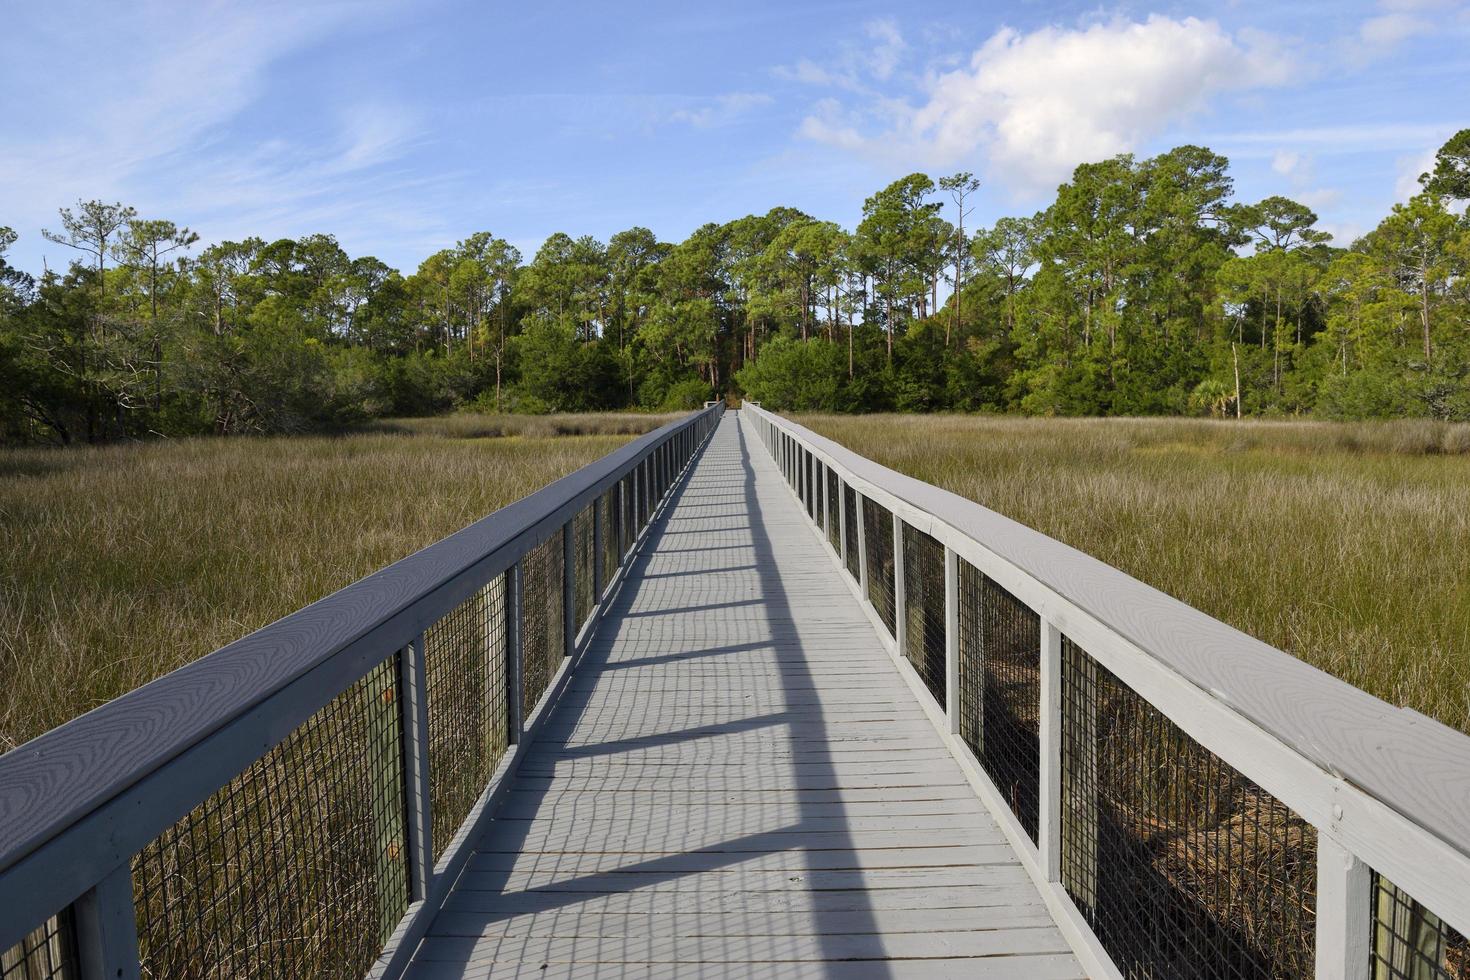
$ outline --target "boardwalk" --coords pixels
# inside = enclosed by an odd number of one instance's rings
[[[876,638],[871,625],[752,432],[731,412],[651,533],[601,630],[415,957],[410,977],[745,977],[960,977],[1070,978],[1083,976],[1034,888]]]

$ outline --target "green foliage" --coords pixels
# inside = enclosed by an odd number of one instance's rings
[[[748,397],[775,411],[838,411],[845,407],[841,399],[846,378],[846,365],[842,350],[833,344],[818,340],[800,341],[778,336],[763,347],[759,358],[736,372],[736,380]]]
[[[1375,229],[1347,248],[1332,247],[1310,208],[1283,196],[1237,203],[1226,159],[1201,146],[1182,146],[1147,160],[1126,155],[1081,165],[1044,211],[973,230],[964,225],[979,184],[970,174],[904,176],[868,197],[854,232],[788,207],[698,228],[681,243],[666,243],[642,226],[617,233],[608,242],[554,233],[527,264],[511,244],[483,230],[430,255],[407,277],[370,256],[350,257],[330,235],[218,243],[193,254],[198,236],[170,221],[142,217],[122,204],[88,200],[60,212],[59,230],[42,233],[77,252],[71,269],[34,279],[5,260],[17,234],[0,226],[0,439],[68,444],[178,434],[325,430],[370,417],[443,412],[467,405],[493,411],[676,410],[740,389],[776,408],[864,412],[994,411],[1044,415],[1322,415],[1338,418],[1470,417],[1470,224],[1458,203],[1470,197],[1470,129],[1446,142],[1419,195],[1393,209]]]

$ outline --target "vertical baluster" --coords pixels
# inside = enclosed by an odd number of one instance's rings
[[[76,939],[82,977],[86,980],[139,980],[140,968],[131,865],[125,861],[74,902]]]
[[[893,576],[894,634],[897,650],[900,657],[908,658],[907,602],[906,596],[903,521],[895,511],[892,515],[893,552],[894,572]]]
[[[409,876],[411,900],[418,901],[426,897],[433,873],[428,712],[424,637],[422,632],[399,657],[399,676],[401,724],[408,823],[407,830]]]
[[[1043,617],[1041,624],[1039,732],[1039,815],[1038,844],[1040,863],[1046,880],[1060,881],[1061,825],[1062,713],[1061,685],[1062,681],[1062,654],[1060,629]]]
[[[1371,972],[1371,940],[1372,922],[1371,869],[1351,852],[1319,831],[1317,849],[1317,875],[1315,973],[1317,980],[1368,980]]]
[[[959,663],[959,561],[957,554],[947,546],[944,553],[944,595],[946,658],[946,701],[945,708],[949,731],[954,734],[960,732]]]

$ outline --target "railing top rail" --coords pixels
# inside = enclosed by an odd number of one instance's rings
[[[1343,780],[1466,857],[1470,855],[1470,737],[1410,709],[1396,707],[1236,629],[1088,555],[961,496],[889,469],[789,420],[757,407],[754,411],[805,444],[816,455],[869,486],[935,519],[933,528],[919,528],[942,536],[947,527],[1067,602],[1335,778]]]
[[[35,738],[0,757],[0,873],[5,872],[46,843],[213,734],[371,634],[382,639],[382,656],[407,643],[416,632],[445,613],[463,596],[466,576],[486,580],[508,567],[618,481],[651,452],[710,413],[720,412],[718,405],[664,425],[571,474],[437,542],[232,643]]]

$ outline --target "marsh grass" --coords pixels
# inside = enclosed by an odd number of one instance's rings
[[[806,416],[798,421],[885,465],[966,496],[1094,556],[1214,616],[1378,696],[1470,733],[1470,426],[1415,422],[1368,424],[1131,419],[1056,420],[953,416]]]
[[[4,751],[403,557],[613,450],[633,435],[659,426],[668,416],[467,416],[379,423],[367,431],[336,437],[201,439],[88,448],[0,450],[0,672],[0,751]]]

